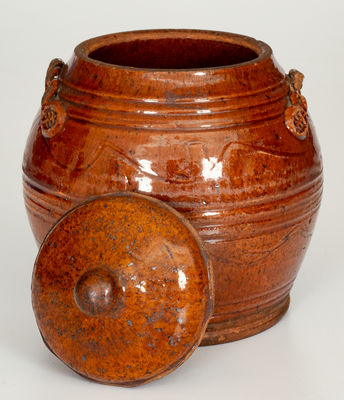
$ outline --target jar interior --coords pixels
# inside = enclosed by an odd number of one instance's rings
[[[259,56],[255,51],[248,47],[233,43],[213,40],[209,40],[185,38],[163,38],[161,39],[135,40],[115,43],[98,48],[88,54],[89,58],[106,63],[111,64],[130,67],[154,69],[195,69],[228,66],[250,61],[255,59]]]

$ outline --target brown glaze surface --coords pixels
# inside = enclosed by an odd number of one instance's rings
[[[292,71],[287,75],[277,66],[267,45],[247,37],[216,32],[167,30],[115,34],[89,40],[78,46],[71,60],[53,73],[53,89],[47,89],[56,108],[61,110],[61,124],[42,129],[42,121],[47,121],[44,112],[35,119],[27,145],[23,163],[25,199],[31,225],[38,243],[42,242],[45,235],[54,222],[72,207],[92,196],[126,190],[148,194],[169,204],[186,216],[198,231],[213,261],[215,282],[215,309],[202,344],[211,344],[239,339],[261,331],[274,324],[286,311],[291,288],[311,237],[322,193],[322,163],[314,129],[301,94],[302,74]]]
[[[103,196],[79,206],[62,218],[45,239],[35,264],[32,285],[32,301],[38,325],[45,342],[55,355],[78,373],[90,379],[103,383],[125,386],[135,386],[158,378],[174,370],[195,350],[202,338],[212,311],[213,284],[210,264],[197,233],[187,220],[174,210],[158,200],[135,194],[124,193],[113,196]]]

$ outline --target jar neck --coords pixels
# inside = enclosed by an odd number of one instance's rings
[[[284,79],[283,73],[273,60],[270,46],[251,38],[235,34],[209,31],[187,30],[152,30],[150,31],[137,31],[108,35],[88,40],[76,47],[74,54],[64,70],[61,79],[72,86],[84,90],[122,98],[136,99],[159,100],[169,103],[221,98],[231,98],[250,95],[277,84]],[[217,61],[223,63],[232,61],[237,63],[232,64],[199,68],[181,68],[184,64],[188,66],[213,64]],[[149,65],[158,66],[160,61],[167,68],[139,68],[131,65],[140,65],[140,62]],[[124,66],[109,63],[104,61],[123,62],[130,64]],[[184,52],[188,54],[181,61],[175,60],[179,53],[179,59]],[[138,52],[136,58],[131,55],[134,50]],[[172,51],[176,53],[170,56],[166,55]],[[177,54],[173,49],[178,46]],[[169,67],[178,65],[178,69]],[[144,49],[140,53],[140,45]]]

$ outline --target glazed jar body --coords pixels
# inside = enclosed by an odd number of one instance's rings
[[[285,75],[273,60],[269,47],[252,39],[236,35],[197,31],[148,31],[110,35],[85,42],[78,46],[72,59],[66,64],[56,61],[48,71],[41,111],[34,122],[25,151],[23,167],[25,201],[32,229],[39,245],[53,224],[73,206],[93,196],[121,191],[132,191],[150,195],[166,202],[187,217],[198,231],[212,259],[215,283],[215,309],[202,344],[213,344],[239,339],[260,332],[276,323],[288,308],[290,291],[313,231],[322,191],[322,171],[321,158],[313,127],[307,115],[299,127],[300,119],[293,108],[306,111],[304,99],[292,75]],[[232,65],[221,67],[225,60],[224,52],[231,60]],[[116,66],[117,60],[130,63],[129,67]],[[168,53],[177,48],[182,50],[169,58]],[[218,55],[213,49],[219,47]]]

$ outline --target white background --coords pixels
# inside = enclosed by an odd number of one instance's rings
[[[344,399],[344,242],[343,238],[344,208],[344,134],[343,130],[344,2],[340,0],[305,1],[189,0],[152,1],[110,0],[0,1],[0,106],[1,118],[0,171],[1,175],[0,242],[0,399],[119,399],[249,399],[279,400]],[[161,380],[133,389],[105,386],[87,381],[68,369],[45,348],[35,324],[30,297],[30,285],[32,268],[37,251],[24,209],[21,185],[21,163],[23,150],[32,120],[40,104],[47,66],[52,58],[60,57],[67,61],[76,45],[85,39],[103,34],[127,30],[150,28],[198,28],[228,31],[249,35],[266,42],[273,48],[275,56],[284,69],[297,68],[306,75],[303,92],[307,99],[323,152],[325,177],[323,201],[313,239],[293,289],[290,310],[281,322],[266,332],[251,338],[229,344],[199,348],[181,368]]]

